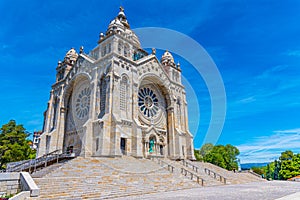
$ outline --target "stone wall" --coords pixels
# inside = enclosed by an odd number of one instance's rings
[[[20,191],[20,181],[19,183],[20,177],[20,173],[16,172],[18,173],[0,173],[0,193],[4,193],[8,195],[11,194],[15,194]]]

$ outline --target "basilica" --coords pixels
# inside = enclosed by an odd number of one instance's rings
[[[120,8],[118,15],[111,21],[105,33],[100,34],[97,46],[86,54],[82,46],[77,52],[73,47],[68,51],[63,60],[58,62],[56,69],[56,81],[52,86],[47,109],[44,114],[43,132],[40,137],[40,141],[38,147],[37,158],[54,151],[71,152],[77,156],[87,157],[96,156],[114,157],[126,155],[138,158],[163,157],[176,160],[183,159],[194,159],[193,135],[189,132],[188,121],[188,110],[185,89],[181,81],[181,70],[180,65],[176,64],[171,53],[167,51],[158,59],[154,48],[150,53],[142,48],[138,37],[131,29],[123,8]]]

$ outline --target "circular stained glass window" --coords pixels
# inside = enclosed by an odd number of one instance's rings
[[[158,114],[159,108],[158,100],[157,96],[152,89],[146,87],[141,89],[140,88],[138,95],[138,105],[141,112],[145,117],[149,118],[153,118]]]
[[[76,112],[76,116],[80,119],[82,119],[88,115],[90,107],[90,97],[91,91],[89,87],[82,89],[78,96],[76,100],[76,104],[75,106]]]

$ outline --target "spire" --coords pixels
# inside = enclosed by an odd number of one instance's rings
[[[120,21],[126,28],[130,29],[130,26],[128,22],[125,14],[124,9],[121,5],[119,9],[120,9],[120,10],[117,17]]]

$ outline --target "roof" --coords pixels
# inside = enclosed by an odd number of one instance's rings
[[[297,176],[287,179],[289,180],[300,179],[300,175],[298,175]]]

